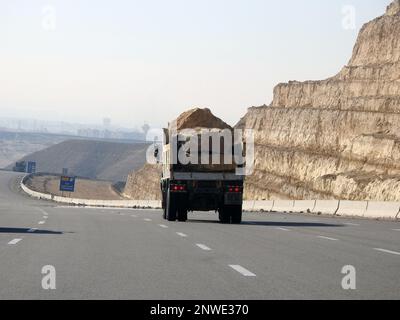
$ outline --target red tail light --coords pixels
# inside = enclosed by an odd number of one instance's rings
[[[238,193],[242,192],[243,188],[244,187],[238,186],[227,186],[227,191],[230,193]]]
[[[170,190],[174,192],[185,192],[186,190],[186,185],[182,184],[171,184],[170,186]]]

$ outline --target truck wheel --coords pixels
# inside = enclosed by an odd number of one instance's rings
[[[186,208],[179,208],[178,211],[178,221],[183,222],[187,221],[187,213],[188,213]]]
[[[163,193],[162,207],[163,211],[163,219],[166,220],[167,218],[166,212],[166,208],[165,197]]]
[[[175,202],[174,204],[173,198],[170,192],[168,191],[167,195],[166,208],[166,217],[168,221],[174,221],[176,220],[176,216],[177,210]]]
[[[230,216],[229,211],[228,211],[226,206],[221,206],[223,207],[219,208],[219,221],[222,223],[227,224],[225,223],[230,223]]]
[[[164,205],[163,210],[163,219],[166,220],[167,218],[166,212],[166,208]]]
[[[231,216],[231,220],[232,224],[241,224],[242,220],[242,206],[240,205],[235,205],[237,206],[232,206],[230,210]]]

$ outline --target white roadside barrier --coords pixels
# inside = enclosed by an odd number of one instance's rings
[[[314,209],[316,204],[316,200],[296,200],[295,199],[294,204],[293,212],[302,213],[311,213]]]
[[[254,202],[253,211],[261,211],[268,212],[272,211],[274,203],[274,201],[272,200],[257,200],[255,201]]]
[[[280,212],[310,212],[316,214],[320,213],[322,214],[348,216],[353,216],[369,218],[377,218],[396,219],[400,218],[400,202],[359,201],[337,200],[261,200],[253,201],[243,201],[243,209],[247,211],[258,211],[269,212],[273,211]],[[32,190],[24,184],[30,175],[26,175],[22,180],[20,184],[22,190],[30,196],[38,199],[49,200],[60,203],[81,206],[128,208],[161,208],[161,201],[155,200],[99,200],[83,199],[63,197],[42,193]]]
[[[294,200],[275,200],[274,203],[272,210],[272,211],[279,212],[293,212],[294,204]]]
[[[339,201],[337,200],[316,200],[315,206],[311,213],[313,213],[319,214],[317,213],[326,214],[336,214],[337,211],[339,207]]]
[[[380,218],[395,218],[399,217],[400,207],[400,203],[396,202],[384,202],[368,201],[368,205],[365,213],[365,217]]]
[[[254,207],[254,201],[250,201],[244,200],[242,205],[242,209],[245,211],[252,211]]]
[[[336,215],[343,216],[357,216],[364,217],[366,213],[368,202],[366,201],[356,201],[340,200],[339,203],[339,207],[336,213]]]
[[[80,206],[108,207],[123,208],[161,208],[161,201],[145,200],[100,200],[84,199],[63,197],[37,192],[29,188],[24,184],[29,176],[25,176],[22,180],[20,184],[22,190],[33,198],[45,200],[50,200],[59,203]]]

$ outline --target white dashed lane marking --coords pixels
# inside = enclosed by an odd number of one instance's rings
[[[276,227],[277,230],[286,231],[291,231],[289,229],[280,227]]]
[[[46,223],[44,222],[46,221],[41,221],[37,223],[40,225]]]
[[[23,239],[16,238],[18,239],[14,239],[7,243],[10,245],[14,245],[21,241]]]
[[[153,221],[151,219],[147,218],[146,218],[143,220],[148,222]]]
[[[181,237],[187,237],[187,235],[183,233],[179,232],[177,232],[175,233]]]
[[[318,238],[325,239],[325,240],[338,241],[338,239],[324,236],[318,236]]]
[[[26,232],[31,233],[32,233],[38,230],[37,228],[31,228]]]
[[[254,277],[257,275],[253,273],[243,267],[239,265],[229,265],[229,267],[230,267],[236,271],[240,273],[244,276],[249,277]]]
[[[168,226],[163,224],[159,224],[160,227],[163,228],[168,228]]]
[[[209,251],[212,249],[203,244],[196,244],[196,246],[205,251]]]
[[[400,255],[400,252],[393,251],[380,248],[375,248],[373,249],[381,252],[392,254],[395,255]]]

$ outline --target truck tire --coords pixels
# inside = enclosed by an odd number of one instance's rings
[[[188,212],[186,208],[184,207],[182,207],[178,209],[178,221],[182,222],[186,222],[187,220],[187,214]]]
[[[227,210],[227,206],[224,206],[223,204],[223,206],[219,208],[219,220],[220,222],[225,224],[230,223],[230,217],[229,210]]]
[[[230,212],[231,216],[231,223],[234,224],[241,224],[242,220],[242,206],[240,205],[234,205],[236,206],[231,206]]]
[[[166,220],[167,218],[166,212],[166,208],[165,195],[163,194],[162,206],[163,212],[163,219]]]
[[[176,204],[173,200],[174,200],[173,197],[169,191],[167,192],[166,211],[166,217],[168,221],[175,221],[176,219],[176,215],[177,211]]]

